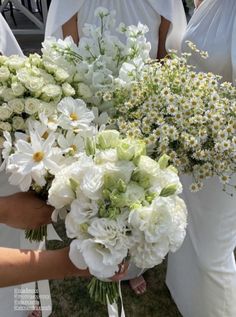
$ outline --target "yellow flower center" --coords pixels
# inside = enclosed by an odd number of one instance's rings
[[[78,120],[78,115],[75,113],[71,113],[70,116],[71,120],[74,121]]]
[[[44,153],[40,151],[39,152],[35,152],[33,156],[33,160],[36,162],[38,162],[42,161],[44,157]]]
[[[75,153],[77,150],[77,146],[73,144],[72,143],[71,148]]]

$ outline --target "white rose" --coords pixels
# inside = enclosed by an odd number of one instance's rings
[[[29,98],[25,99],[25,111],[26,113],[31,115],[39,111],[40,107],[40,101],[38,99],[32,98]]]
[[[10,76],[10,72],[8,68],[9,67],[3,66],[1,66],[0,69],[0,80],[1,82],[6,81],[8,80]]]
[[[55,77],[57,81],[61,82],[65,82],[70,76],[70,74],[68,72],[61,68],[57,68],[54,74],[55,74]]]
[[[24,86],[19,82],[14,82],[13,84],[12,82],[11,88],[13,92],[13,94],[17,97],[22,96],[24,94],[25,90]]]
[[[28,80],[25,83],[26,88],[32,92],[40,94],[42,90],[44,83],[44,82],[43,78],[38,77],[34,77],[30,76]]]
[[[13,99],[8,102],[9,107],[11,108],[13,112],[20,114],[24,111],[25,106],[24,101],[24,99]]]
[[[11,109],[7,104],[2,104],[4,105],[0,106],[0,120],[6,120],[10,118],[12,114],[12,110]]]
[[[14,70],[18,70],[23,67],[25,62],[25,58],[20,57],[16,55],[13,55],[8,58],[6,63],[10,69]]]
[[[45,86],[44,86],[42,90],[43,96],[43,97],[45,100],[46,101],[57,99],[61,97],[62,91],[61,87],[59,85],[49,84]]]
[[[23,118],[18,116],[14,116],[16,117],[13,117],[12,122],[12,126],[14,130],[24,130],[25,127],[25,123]]]
[[[30,77],[31,77],[29,70],[27,68],[23,68],[23,69],[18,70],[16,75],[18,79],[21,83],[25,84],[30,81]]]
[[[0,130],[7,131],[8,131],[8,132],[12,130],[12,129],[11,125],[7,122],[0,122]]]
[[[15,98],[15,94],[14,96],[13,92],[11,88],[5,88],[2,93],[1,95],[5,102],[7,102]]]

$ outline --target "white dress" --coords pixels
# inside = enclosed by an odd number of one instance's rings
[[[98,23],[94,16],[95,9],[99,7],[106,7],[107,9],[116,11],[116,19],[117,25],[122,22],[128,25],[137,25],[139,21],[149,27],[147,38],[150,42],[152,46],[151,55],[152,58],[156,58],[157,54],[159,28],[162,16],[171,22],[170,29],[168,33],[166,44],[167,49],[180,49],[181,40],[186,28],[186,19],[182,2],[181,0],[121,0],[117,1],[105,0],[95,0],[91,1],[85,0],[53,0],[49,9],[46,27],[45,37],[52,36],[59,38],[63,38],[62,29],[62,25],[72,17],[73,15],[78,14],[78,30],[80,39],[83,35],[83,27],[85,23],[95,24]],[[144,272],[131,263],[128,273],[125,278],[128,280],[136,277]]]
[[[222,191],[222,186],[215,177],[206,182],[203,190],[197,193],[191,193],[188,188],[192,181],[191,177],[183,176],[184,198],[187,204],[189,213],[187,236],[180,250],[174,254],[169,255],[167,275],[167,284],[174,299],[180,311],[184,317],[236,317],[236,266],[233,252],[236,246],[236,191],[232,198]],[[236,79],[235,73],[236,59],[236,0],[204,0],[193,16],[189,23],[184,39],[192,41],[200,48],[209,52],[209,57],[206,61],[194,54],[190,62],[197,66],[198,71],[212,71],[223,76],[224,80],[232,81]],[[187,50],[185,42],[182,49]],[[232,180],[236,183],[236,177]]]
[[[31,309],[28,311],[27,307],[14,292],[16,288],[14,287],[9,287],[5,288],[0,288],[0,317],[26,317]],[[38,243],[29,243],[25,238],[24,231],[11,228],[0,223],[0,246],[3,247],[13,248],[30,249],[38,249]],[[8,56],[14,54],[24,56],[24,55],[21,49],[4,18],[0,15],[0,53]],[[41,314],[45,317],[49,316],[51,311],[51,299],[48,281],[39,281],[38,284],[39,291],[41,298],[41,304],[48,309]],[[3,172],[0,172],[0,196],[6,196],[20,191],[17,187],[14,187],[9,184],[7,175]],[[22,288],[22,292],[26,289],[34,291],[36,286],[34,281],[17,287],[17,289]],[[17,305],[23,304],[24,311],[17,310]],[[20,300],[20,304],[16,302]],[[41,296],[44,295],[45,299]]]
[[[151,57],[156,59],[158,43],[159,29],[161,21],[161,15],[171,22],[171,25],[168,34],[166,44],[167,49],[179,49],[180,47],[181,40],[186,28],[186,19],[182,2],[181,0],[121,0],[117,1],[105,0],[95,0],[91,1],[87,0],[53,0],[50,7],[47,20],[45,36],[54,36],[57,38],[62,38],[62,25],[78,12],[78,23],[79,37],[83,36],[83,32],[82,30],[85,23],[97,23],[94,16],[94,12],[97,7],[105,7],[116,12],[116,19],[117,23],[123,22],[128,25],[141,23],[145,24],[150,28],[146,38],[152,43]]]

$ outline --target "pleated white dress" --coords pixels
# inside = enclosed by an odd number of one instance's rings
[[[174,299],[184,317],[236,317],[236,266],[233,252],[236,246],[236,192],[232,198],[222,191],[222,186],[216,177],[207,181],[203,190],[197,193],[191,193],[188,188],[192,181],[190,177],[186,176],[182,178],[184,187],[184,197],[188,207],[189,214],[187,236],[182,247],[177,253],[169,255],[167,275],[167,284]],[[224,80],[235,82],[236,76],[235,68],[236,64],[236,0],[204,0],[191,19],[183,40],[189,40],[196,44],[198,48],[208,51],[210,57],[206,60],[202,60],[196,53],[192,56],[191,63],[195,65],[199,71],[211,71],[222,76]],[[183,41],[183,50],[188,50],[186,45]],[[236,184],[236,176],[232,181]]]
[[[45,37],[52,36],[59,38],[63,38],[62,29],[62,25],[72,17],[73,15],[78,14],[78,30],[80,39],[83,35],[83,27],[85,23],[96,24],[98,23],[94,16],[95,8],[102,7],[116,11],[116,23],[118,24],[122,22],[128,25],[136,25],[140,22],[148,26],[149,30],[147,37],[148,41],[151,43],[152,49],[150,54],[152,58],[156,58],[157,54],[159,32],[159,28],[161,21],[161,15],[171,22],[171,24],[167,38],[166,45],[166,49],[175,49],[180,50],[181,41],[186,29],[186,19],[182,2],[181,0],[121,0],[117,1],[105,0],[66,0],[52,0],[48,15]],[[127,275],[125,279],[131,279],[136,277],[142,273],[143,271],[131,264]]]
[[[95,0],[91,1],[87,0],[52,0],[48,15],[45,36],[54,36],[57,38],[62,38],[62,25],[78,12],[78,24],[79,36],[83,37],[83,27],[85,23],[89,23],[93,24],[98,22],[94,16],[95,9],[99,7],[105,7],[116,12],[116,20],[118,24],[122,22],[128,25],[136,25],[140,22],[147,25],[149,28],[147,38],[150,42],[152,46],[151,55],[152,58],[156,58],[157,52],[159,32],[159,28],[162,16],[171,22],[171,26],[167,38],[166,45],[167,49],[179,49],[180,47],[181,40],[186,28],[186,19],[182,2],[181,0],[121,0],[117,1],[105,0]]]

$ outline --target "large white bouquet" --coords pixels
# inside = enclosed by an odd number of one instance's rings
[[[232,189],[236,185],[231,183],[231,176],[235,173],[236,167],[236,100],[236,89],[231,83],[221,82],[221,77],[211,73],[195,72],[193,67],[188,65],[188,53],[178,56],[173,54],[161,62],[155,61],[148,63],[143,69],[143,79],[138,78],[128,85],[118,85],[109,92],[104,93],[104,98],[112,101],[113,117],[110,121],[120,132],[128,136],[142,139],[148,146],[148,152],[155,160],[164,153],[169,154],[171,163],[182,173],[187,174],[192,173],[195,181],[191,186],[191,191],[197,191],[203,188],[204,180],[214,176],[218,176],[223,185],[223,189],[232,194]],[[193,43],[189,43],[190,48],[199,53],[203,58],[207,58],[207,53],[198,50]]]
[[[182,187],[175,169],[168,165],[168,157],[164,156],[157,162],[145,155],[145,143],[133,139],[121,138],[119,132],[112,130],[101,131],[95,138],[88,138],[86,144],[86,153],[79,156],[76,162],[63,168],[56,174],[49,190],[49,203],[57,209],[66,208],[70,211],[65,220],[67,235],[73,239],[70,248],[70,259],[80,269],[87,269],[96,277],[102,279],[112,277],[119,269],[119,265],[126,260],[133,262],[139,268],[151,268],[161,263],[164,258],[169,251],[175,252],[181,245],[185,237],[186,221],[186,207],[184,202],[178,195],[182,192]],[[114,301],[118,293],[112,291],[113,287],[102,287],[102,292],[97,292],[97,281],[93,280],[90,285],[90,292],[99,301],[106,302],[106,291],[110,302]]]

